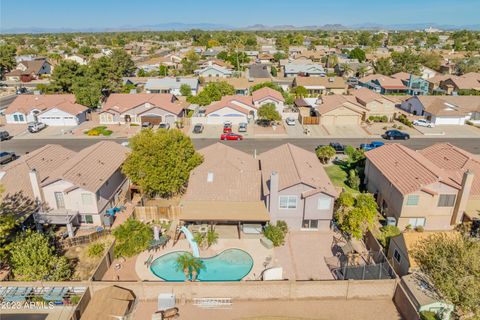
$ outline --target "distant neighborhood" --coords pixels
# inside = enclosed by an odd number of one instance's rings
[[[480,314],[480,53],[480,33],[472,31],[448,31],[431,28],[414,31],[307,30],[303,31],[202,31],[83,33],[4,35],[0,36],[0,303],[6,306],[29,303],[46,305],[45,314],[60,319],[240,319],[283,316],[301,320],[318,316],[321,303],[331,303],[332,316],[344,308],[358,319],[476,319]],[[25,315],[33,310],[2,308],[8,316]]]

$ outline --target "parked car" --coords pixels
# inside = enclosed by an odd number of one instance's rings
[[[296,122],[295,118],[288,117],[285,121],[288,126],[295,126]]]
[[[413,125],[425,127],[431,128],[435,127],[434,123],[431,122],[427,120],[423,119],[420,119],[413,121]]]
[[[332,142],[328,145],[335,149],[336,153],[339,154],[343,154],[345,150],[345,145],[343,145],[339,143],[335,142]],[[320,145],[315,149],[319,149],[319,148],[324,146],[325,145]]]
[[[168,129],[166,130],[170,129],[170,124],[168,123],[160,123],[159,126],[160,129]]]
[[[242,135],[230,132],[231,133],[222,134],[220,138],[222,140],[243,140],[243,136]]]
[[[21,87],[17,89],[16,92],[17,95],[28,93],[28,92],[27,88],[23,87]]]
[[[44,123],[40,122],[32,122],[30,123],[29,123],[27,128],[30,133],[36,133],[46,128],[48,126]]]
[[[367,151],[375,149],[384,145],[384,142],[378,141],[372,141],[371,143],[365,144],[360,144],[360,149]]]
[[[223,131],[223,133],[228,133],[232,132],[232,125],[230,124],[224,124]]]
[[[240,122],[238,131],[241,132],[247,132],[247,123],[241,123]]]
[[[12,161],[16,159],[17,157],[15,153],[11,152],[0,152],[0,164],[4,164]]]
[[[12,137],[10,135],[7,131],[0,131],[0,141],[8,140]]]
[[[152,123],[148,122],[143,122],[142,125],[143,128],[153,128],[154,125]]]
[[[204,128],[203,124],[195,124],[193,131],[193,133],[199,134],[203,132]]]
[[[232,122],[230,121],[225,121],[224,123],[224,127],[225,125],[232,126]]]
[[[385,139],[392,140],[407,140],[410,138],[409,134],[402,132],[398,130],[387,130],[383,136]]]

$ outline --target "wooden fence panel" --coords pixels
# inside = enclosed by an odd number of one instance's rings
[[[148,221],[174,220],[178,218],[180,207],[176,206],[161,207],[155,206],[136,206],[134,212],[134,217],[139,220]]]

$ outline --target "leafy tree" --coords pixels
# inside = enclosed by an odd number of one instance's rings
[[[68,60],[64,60],[59,63],[53,70],[52,75],[52,86],[55,91],[66,93],[71,93],[74,82],[80,77],[84,76],[86,72],[86,68],[77,63],[73,61]]]
[[[260,119],[272,122],[273,121],[278,121],[282,120],[280,115],[276,109],[275,104],[271,103],[266,103],[261,106],[258,110],[258,116]]]
[[[278,73],[277,69],[273,66],[271,68],[271,75],[274,77],[276,77]]]
[[[352,59],[358,59],[360,63],[366,60],[366,56],[365,51],[358,47],[357,47],[350,51],[349,56]]]
[[[480,270],[480,242],[466,234],[455,236],[440,233],[432,235],[418,243],[413,250],[412,255],[419,267],[421,272],[425,275],[428,281],[432,283],[442,297],[451,302],[457,307],[456,312],[458,316],[466,315],[473,312],[474,319],[480,317]]]
[[[275,247],[282,246],[285,242],[285,237],[288,231],[287,225],[284,221],[278,220],[275,225],[271,224],[268,224],[265,228],[263,232],[265,237],[270,240]]]
[[[167,76],[169,73],[169,68],[168,66],[160,65],[159,68],[158,75],[161,76]]]
[[[76,102],[83,105],[91,108],[95,108],[99,105],[102,94],[101,89],[102,91],[102,85],[98,81],[90,79],[86,77],[83,77],[78,79],[73,85],[72,90],[76,98]]]
[[[336,155],[336,152],[334,148],[328,145],[324,145],[326,146],[322,146],[316,149],[316,154],[320,161],[321,162],[324,164],[328,162],[332,158]]]
[[[249,62],[249,58],[246,54],[245,52],[239,52],[233,51],[229,53],[225,51],[218,53],[217,58],[218,58],[230,63],[234,68],[235,70],[240,71],[243,69],[242,65]]]
[[[393,71],[392,60],[389,58],[378,58],[374,66],[375,70],[376,73],[386,75],[390,75],[394,73]]]
[[[153,237],[153,231],[151,227],[144,223],[133,218],[130,218],[118,227],[113,230],[113,234],[116,240],[114,251],[116,257],[131,257],[136,255],[147,249],[150,241]]]
[[[203,106],[211,104],[214,101],[219,101],[223,96],[235,94],[235,90],[233,86],[229,84],[225,81],[221,81],[219,82],[212,82],[208,83],[200,93],[195,96],[191,96],[187,99],[190,103],[194,103]]]
[[[385,249],[385,251],[389,251],[388,250],[389,243],[391,238],[400,234],[401,233],[400,229],[396,226],[390,225],[385,225],[387,226],[382,226],[380,229],[380,233],[381,234],[377,235],[377,238],[380,243]]]
[[[286,59],[287,57],[287,55],[285,53],[281,52],[277,52],[273,54],[273,57],[276,62],[278,62],[282,59]]]
[[[171,196],[179,193],[183,191],[188,179],[191,170],[201,163],[202,159],[201,155],[196,152],[190,138],[185,135],[179,130],[160,130],[155,132],[147,129],[141,132],[130,139],[130,144],[132,151],[127,158],[121,170],[131,179],[131,181],[135,184],[141,187],[146,194],[152,195]]]
[[[393,73],[401,72],[405,72],[418,75],[420,74],[420,61],[419,56],[409,49],[404,50],[406,51],[400,52],[392,52],[391,57],[393,64]]]
[[[29,230],[17,239],[11,251],[11,262],[13,269],[13,274],[17,280],[26,281],[61,281],[69,279],[71,275],[71,269],[66,257],[56,255],[54,246],[50,237],[44,234]]]
[[[115,69],[116,73],[119,78],[124,77],[130,76],[134,73],[135,69],[135,64],[125,50],[121,49],[114,49],[110,57],[112,65]]]
[[[183,73],[189,75],[189,74],[193,74],[196,67],[197,62],[200,60],[200,57],[196,54],[194,50],[189,50],[186,54],[184,59],[182,59],[182,67]]]
[[[13,45],[0,45],[0,76],[1,76],[5,73],[10,71],[15,68],[16,64],[15,58],[16,52],[16,47]]]
[[[183,96],[187,96],[187,97],[192,95],[192,91],[190,86],[187,84],[182,84],[180,87],[180,94]]]
[[[176,271],[183,271],[185,275],[186,280],[190,279],[193,281],[195,281],[200,270],[205,269],[204,263],[198,258],[194,257],[191,253],[187,252],[187,253],[181,255],[177,257],[176,262]]]
[[[347,182],[350,187],[355,190],[359,190],[361,181],[360,180],[359,176],[357,174],[356,170],[352,169],[350,169],[349,172],[348,180]]]
[[[210,247],[218,242],[219,236],[219,234],[214,230],[209,230],[206,235],[207,246]]]
[[[105,245],[102,243],[94,243],[90,245],[89,244],[87,251],[87,255],[90,257],[101,257],[103,254],[105,250]]]
[[[297,86],[290,89],[290,93],[294,95],[298,98],[305,97],[308,95],[308,92],[306,88],[302,86]]]
[[[357,239],[361,239],[363,235],[368,229],[372,229],[378,221],[377,214],[377,205],[372,194],[366,193],[360,193],[355,198],[354,204],[352,206],[350,201],[345,201],[340,205],[337,204],[337,209],[335,214],[335,218],[339,228],[353,237]]]

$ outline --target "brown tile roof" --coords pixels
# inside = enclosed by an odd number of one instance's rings
[[[458,184],[462,184],[463,175],[465,171],[469,170],[474,173],[474,180],[470,194],[474,196],[480,196],[480,156],[472,154],[449,143],[438,143],[419,151],[426,158],[439,167],[447,171],[451,179]]]
[[[365,154],[368,159],[399,192],[404,195],[417,191],[435,182],[442,182],[455,188],[460,189],[460,185],[454,181],[450,179],[448,173],[440,168],[420,153],[412,150],[400,144],[388,144],[379,148],[369,151]]]
[[[60,166],[66,161],[75,155],[75,152],[58,145],[54,145],[48,144],[25,155],[7,165],[3,168],[0,168],[0,172],[5,172],[0,180],[0,184],[4,186],[6,191],[3,196],[21,191],[27,196],[33,198],[33,193],[29,176],[29,172],[34,169],[36,170],[39,178],[39,182],[45,181],[50,176],[52,172]]]
[[[477,91],[480,87],[480,73],[477,73],[471,72],[458,77],[452,76],[449,78],[455,85],[458,89],[477,89]]]
[[[190,175],[188,186],[184,199],[188,201],[231,201],[236,202],[261,201],[261,177],[258,160],[251,155],[245,153],[220,143],[216,143],[198,151],[203,155],[204,159],[203,163],[193,170]],[[212,182],[206,181],[210,173],[212,178]]]
[[[321,97],[322,103],[316,107],[317,111],[321,114],[325,114],[340,107],[345,107],[355,112],[360,113],[362,112],[351,107],[349,104],[352,104],[362,109],[367,110],[363,105],[359,104],[353,96],[339,95],[329,95]]]
[[[436,115],[464,115],[467,113],[474,111],[480,111],[480,96],[415,96],[421,102],[424,107],[425,111],[431,114]]]
[[[48,94],[46,95],[18,95],[15,99],[8,107],[5,111],[6,114],[10,114],[16,112],[28,113],[35,109],[37,109],[43,112],[53,108],[57,108],[73,115],[76,115],[85,111],[89,108],[75,102],[75,96],[72,94]]]
[[[375,100],[380,101],[382,100],[383,96],[367,88],[361,88],[354,90],[350,91],[350,94],[354,96],[356,98],[358,102],[365,106],[367,104]]]
[[[269,97],[275,99],[279,101],[284,102],[284,99],[281,93],[278,91],[268,87],[265,87],[260,89],[253,92],[252,95],[253,101],[257,101],[262,100]]]
[[[138,93],[136,94],[111,94],[108,98],[103,107],[103,111],[111,110],[116,112],[123,113],[130,109],[137,107],[148,102],[152,105],[178,115],[183,109],[185,106],[177,102],[178,99],[172,94],[162,93]]]
[[[392,74],[391,77],[397,79],[403,80],[404,81],[408,81],[411,75],[409,73],[405,72],[397,72],[399,73]]]
[[[83,149],[71,157],[50,174],[48,178],[42,185],[47,185],[59,180],[67,180],[75,186],[95,193],[121,166],[127,157],[128,149],[115,142],[109,141],[102,141]]]
[[[322,86],[326,88],[346,88],[347,85],[345,80],[341,77],[296,77],[295,82],[297,86]],[[330,80],[333,79],[333,81]]]
[[[267,183],[270,179],[271,174],[275,171],[279,174],[279,191],[301,183],[305,184],[316,190],[316,192],[309,192],[309,195],[321,192],[337,197],[338,193],[315,154],[288,143],[275,148],[261,154],[259,158],[261,164],[264,193],[266,195],[270,193]]]
[[[211,103],[210,105],[206,106],[206,115],[226,107],[228,107],[245,114],[249,113],[248,109],[240,105],[233,103],[235,102],[239,102],[254,108],[253,102],[251,96],[233,95],[223,96],[221,100],[216,102]]]
[[[384,88],[389,89],[406,89],[406,88],[401,80],[387,76],[386,76],[379,74],[373,74],[367,76],[360,79],[361,82],[364,83],[375,80]]]

